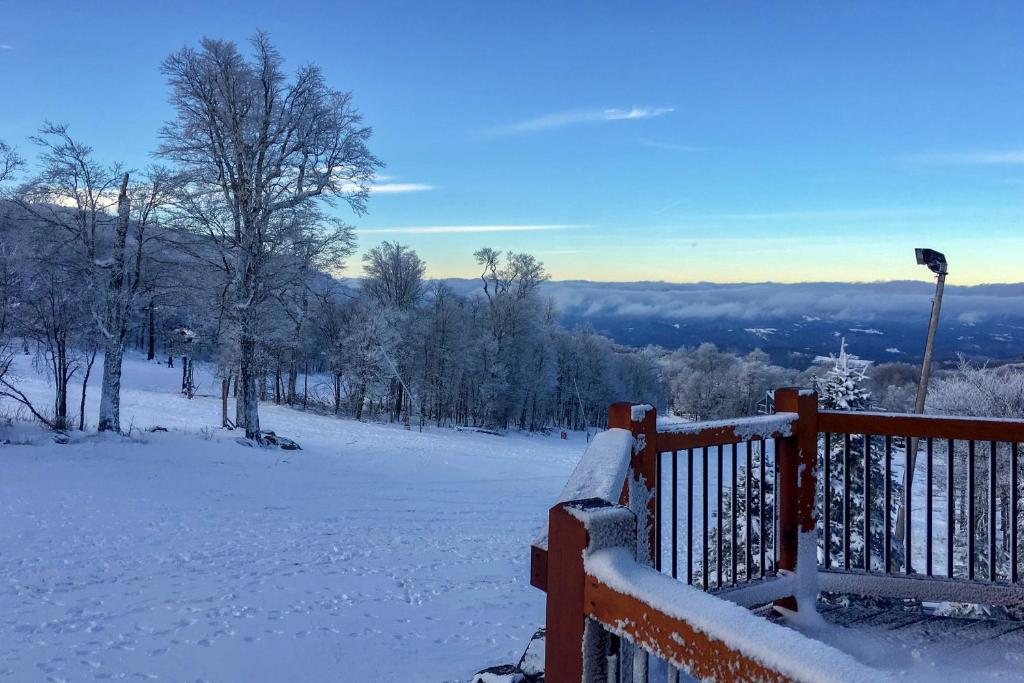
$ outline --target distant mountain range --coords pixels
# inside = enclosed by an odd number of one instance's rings
[[[923,350],[934,285],[928,282],[900,281],[869,283],[822,283],[676,284],[657,282],[608,283],[587,281],[553,281],[544,284],[544,294],[556,300],[566,327],[588,324],[620,343],[637,346],[653,344],[672,349],[711,341],[721,348],[742,353],[760,347],[779,363],[796,367],[807,367],[815,356],[838,351],[840,338],[845,337],[851,352],[877,362],[896,361],[919,362]],[[970,286],[947,285],[936,343],[936,358],[941,361],[952,361],[959,352],[977,360],[1004,361],[1024,358],[1024,283]],[[479,280],[449,279],[449,285],[466,294],[481,287]]]

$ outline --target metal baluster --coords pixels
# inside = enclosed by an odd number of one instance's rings
[[[671,573],[673,578],[678,578],[677,568],[678,560],[678,553],[677,549],[678,537],[678,476],[677,469],[678,451],[672,451],[671,476],[671,487],[672,491],[671,502]]]
[[[662,453],[655,453],[655,463],[656,467],[655,480],[656,484],[654,493],[655,501],[655,569],[660,572],[662,567],[661,537],[662,533],[662,497],[664,490],[662,483]]]
[[[871,447],[871,435],[865,434],[863,445],[864,491],[864,511],[863,515],[864,533],[864,555],[863,562],[865,571],[871,572],[871,503],[872,499],[871,492],[871,465],[870,461]]]
[[[621,649],[621,645],[620,636],[613,634],[609,634],[609,653],[607,657],[607,683],[619,683],[620,679],[619,674],[619,664]]]
[[[760,541],[759,545],[760,561],[759,569],[760,577],[764,579],[765,573],[766,550],[767,532],[765,522],[765,480],[766,474],[765,451],[765,444],[764,440],[759,440],[759,467],[760,471],[759,490],[759,519]]]
[[[751,580],[752,564],[753,537],[751,532],[752,506],[752,485],[753,481],[752,464],[752,442],[748,440],[746,443],[746,482],[745,491],[746,501],[745,524],[746,558],[746,572],[745,574],[747,582]]]
[[[731,517],[731,583],[735,586],[737,582],[737,554],[738,550],[737,535],[737,444],[732,444],[731,463],[731,503],[730,507]]]
[[[779,516],[780,512],[779,507],[779,463],[778,459],[779,447],[779,438],[773,439],[773,457],[772,461],[773,477],[773,534],[772,538],[773,552],[773,562],[772,566],[773,570],[777,569],[779,556]]]
[[[892,488],[891,484],[892,478],[892,436],[886,435],[884,446],[884,462],[885,480],[884,484],[885,506],[884,554],[884,571],[889,574],[892,570],[891,552],[892,544]]]
[[[997,476],[997,445],[996,441],[991,441],[989,456],[989,485],[988,518],[988,550],[989,568],[988,577],[989,581],[995,581],[997,576],[996,537],[996,498]]]
[[[843,565],[845,569],[850,569],[851,564],[850,551],[850,531],[851,521],[850,490],[851,486],[850,477],[850,466],[851,434],[844,434],[843,464]]]
[[[632,668],[633,676],[633,683],[648,683],[648,652],[638,645],[633,646],[633,664]]]
[[[694,461],[692,448],[687,450],[687,584],[692,586],[693,580],[693,496],[694,490],[693,473]]]
[[[905,570],[907,574],[913,573],[912,550],[912,486],[905,493],[906,505],[904,519],[905,523],[904,532],[905,566]],[[911,445],[917,448],[917,441],[909,437],[905,437],[905,469],[911,468],[912,458],[917,455],[911,456]]]
[[[932,489],[933,481],[933,442],[932,438],[928,438],[926,442],[926,480],[927,484],[926,497],[926,575],[930,577],[933,575],[933,502],[933,493]]]
[[[947,577],[954,578],[954,551],[955,529],[955,506],[954,473],[955,442],[950,438],[947,443],[947,540]]]
[[[708,491],[708,447],[702,447],[702,508],[703,512],[702,521],[702,563],[701,567],[702,575],[702,581],[704,590],[708,589],[709,574],[708,567],[708,532],[709,528],[708,519],[709,512]]]
[[[716,492],[717,496],[716,505],[716,554],[717,583],[716,588],[720,589],[723,585],[723,470],[724,448],[720,446],[715,450],[717,451],[716,476],[717,480]]]
[[[1010,560],[1011,564],[1010,577],[1011,583],[1017,583],[1018,579],[1018,514],[1019,495],[1018,466],[1018,443],[1011,443],[1011,505],[1009,518],[1010,534]]]
[[[968,442],[968,578],[973,580],[975,571],[974,555],[975,545],[975,442],[972,440]]]
[[[831,528],[831,459],[830,455],[831,437],[831,433],[824,433],[824,450],[823,454],[824,476],[823,486],[824,506],[823,534],[824,542],[824,568],[828,570],[831,566],[831,546],[830,542]]]

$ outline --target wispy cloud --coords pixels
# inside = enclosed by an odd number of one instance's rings
[[[643,146],[657,149],[682,152],[696,152],[703,151],[705,148],[698,146],[645,139],[640,141]]]
[[[922,153],[909,156],[907,160],[915,163],[939,165],[1024,165],[1024,147],[1015,149],[959,152]]]
[[[784,220],[819,220],[823,219],[842,220],[901,218],[943,216],[953,213],[968,211],[985,211],[980,207],[963,207],[953,208],[931,207],[893,207],[891,208],[870,208],[791,210],[784,210],[757,212],[743,212],[700,214],[684,217],[689,221],[761,221]]]
[[[398,179],[393,176],[379,175],[374,178],[374,182],[370,187],[370,194],[386,194],[413,193],[427,191],[436,189],[436,186],[424,183],[402,182],[396,182]],[[354,183],[344,183],[342,187],[342,192],[358,192],[359,186]]]
[[[406,193],[427,191],[435,189],[435,186],[422,183],[377,183],[371,187],[371,193],[376,194],[401,193]]]
[[[674,111],[676,107],[634,106],[628,109],[612,108],[597,110],[576,110],[553,113],[502,127],[495,131],[500,134],[526,133],[590,122],[603,122],[632,120],[654,118]]]
[[[12,50],[16,49],[12,45],[8,44],[0,44],[0,50]]]
[[[363,229],[359,230],[359,234],[460,234],[483,233],[522,232],[534,232],[575,229],[588,227],[580,224],[530,224],[526,225],[476,225],[430,226],[410,226]]]

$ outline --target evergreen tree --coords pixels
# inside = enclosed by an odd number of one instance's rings
[[[830,475],[827,483],[830,505],[829,544],[830,562],[835,566],[863,569],[865,565],[865,510],[870,510],[871,554],[870,568],[876,571],[884,571],[885,529],[885,440],[876,437],[866,441],[864,435],[832,435],[827,444],[824,436],[819,437],[819,475],[818,516],[821,521],[819,542],[823,548],[824,526],[823,493],[826,485],[824,456],[829,457]],[[871,395],[864,385],[867,381],[865,365],[849,355],[843,339],[839,355],[833,359],[831,368],[814,382],[822,410],[865,410],[871,407]],[[896,503],[901,497],[902,487],[897,478],[890,478],[892,517],[888,520],[891,530],[894,523]],[[893,541],[891,547],[891,569],[895,570],[902,566],[904,557],[902,546]],[[849,557],[844,556],[844,519],[849,521]],[[870,471],[870,501],[865,501],[866,470]],[[844,481],[849,476],[849,497],[844,508]],[[896,439],[890,444],[891,452],[897,452]],[[822,549],[818,560],[824,560]]]

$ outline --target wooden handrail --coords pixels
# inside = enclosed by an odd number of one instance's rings
[[[889,436],[1005,442],[1024,442],[1024,420],[965,417],[858,411],[818,411],[818,432],[823,433],[846,434],[867,434],[877,436]]]
[[[693,448],[721,446],[753,440],[763,440],[784,437],[791,435],[796,426],[797,415],[793,413],[782,412],[771,415],[696,423],[684,423],[677,427],[659,427],[657,434],[657,450],[661,453],[685,450]]]
[[[551,683],[595,683],[607,680],[609,645],[605,632],[612,632],[695,677],[705,680],[799,681],[803,680],[878,681],[887,679],[884,673],[856,662],[850,655],[751,613],[746,609],[685,585],[635,560],[635,515],[627,509],[594,499],[562,503],[550,509],[549,520],[552,570],[548,598],[545,680]]]

